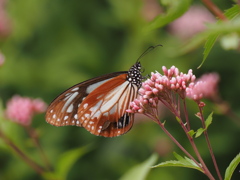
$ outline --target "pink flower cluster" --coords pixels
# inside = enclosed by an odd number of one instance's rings
[[[130,103],[131,108],[127,110],[127,112],[132,113],[143,113],[148,111],[152,108],[156,107],[158,103],[158,101],[160,101],[166,106],[170,108],[176,103],[175,95],[173,95],[177,93],[183,100],[185,97],[185,91],[188,86],[193,83],[195,79],[195,75],[193,75],[192,70],[189,70],[187,74],[185,74],[181,72],[174,66],[173,66],[169,69],[167,69],[164,65],[162,68],[163,72],[163,75],[157,72],[151,74],[151,78],[142,83],[142,87],[139,90],[140,95],[139,98]]]
[[[156,73],[152,73],[150,79],[148,79],[142,83],[142,86],[139,91],[140,96],[132,102],[130,104],[130,109],[127,110],[127,112],[132,113],[142,113],[150,115],[156,115],[156,111],[157,107],[159,101],[163,103],[168,109],[175,113],[180,110],[179,103],[179,98],[184,100],[187,97],[197,102],[200,107],[205,105],[199,101],[203,98],[212,98],[216,95],[217,91],[217,87],[219,80],[218,74],[214,73],[204,75],[195,82],[196,77],[193,74],[191,68],[187,74],[178,71],[180,70],[174,66],[168,69],[164,66],[162,67],[163,75],[157,72]]]
[[[220,79],[218,74],[216,73],[208,73],[210,74],[205,74],[198,79],[197,79],[195,83],[190,85],[186,90],[186,93],[187,97],[196,101],[200,101],[203,98],[215,99],[213,98],[217,96],[216,95],[218,91],[218,84]]]
[[[45,102],[44,102],[40,99],[33,99],[26,97],[22,97],[17,95],[7,102],[7,107],[5,113],[7,118],[13,121],[25,126],[30,125],[33,115],[37,113],[42,113],[46,110],[47,106]]]
[[[205,7],[197,5],[190,7],[190,9],[182,16],[170,24],[169,27],[170,32],[175,35],[182,39],[187,39],[192,37],[196,34],[206,29],[206,23],[212,23],[216,21],[214,17]]]

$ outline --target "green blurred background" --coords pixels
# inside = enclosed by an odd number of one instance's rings
[[[141,60],[145,70],[144,75],[150,74],[151,71],[160,71],[163,65],[169,67],[174,65],[184,72],[191,68],[197,76],[207,72],[217,72],[221,75],[220,90],[221,96],[229,103],[236,114],[240,115],[239,100],[240,85],[239,81],[240,73],[239,51],[234,50],[226,51],[217,42],[202,68],[196,69],[202,60],[203,44],[196,49],[180,57],[177,52],[183,42],[168,32],[167,26],[151,31],[143,31],[148,24],[143,9],[146,2],[141,0],[92,0],[84,1],[70,0],[66,1],[60,0],[9,0],[6,7],[11,23],[11,31],[8,36],[0,38],[0,49],[6,58],[5,63],[0,69],[0,84],[1,98],[4,104],[15,94],[37,98],[41,98],[49,103],[60,93],[71,86],[87,79],[103,74],[118,71],[128,70],[130,66],[134,64],[143,51],[152,45],[160,44],[164,45],[151,52]],[[43,115],[38,115],[34,120],[32,126],[37,129],[40,136],[41,143],[52,165],[56,163],[59,156],[67,150],[91,144],[93,149],[77,161],[69,173],[67,179],[90,179],[107,180],[118,179],[133,166],[144,161],[155,151],[159,154],[158,162],[173,159],[172,151],[183,154],[169,139],[156,124],[144,117],[136,117],[134,126],[130,132],[125,135],[114,138],[96,137],[82,128],[74,127],[63,127],[57,128],[46,123]],[[210,138],[222,175],[230,162],[239,152],[239,132],[240,126],[229,118],[220,113],[214,113],[213,122],[209,129]],[[1,143],[0,156],[0,179],[42,179],[38,175]],[[152,169],[147,179],[152,180],[162,179],[166,180],[183,179],[193,179],[198,180],[207,179],[204,175],[194,170],[181,168],[158,168]],[[23,129],[13,125],[8,133],[11,138],[15,141],[35,159],[40,159]],[[162,111],[162,118],[167,120],[166,126],[186,148],[192,151],[184,135],[171,114],[166,111]],[[204,139],[200,138],[196,140],[203,157],[213,170],[211,159],[206,148]],[[221,0],[214,0],[221,9],[229,9],[234,2]],[[195,129],[201,124],[194,116],[198,108],[194,105],[189,108],[192,121],[196,121]],[[211,102],[205,101],[207,105],[205,112],[206,117],[215,107]],[[233,178],[240,177],[238,172]]]

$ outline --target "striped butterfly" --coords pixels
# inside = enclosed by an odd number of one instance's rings
[[[157,46],[151,46],[139,57],[137,61],[128,71],[116,72],[104,75],[82,82],[71,87],[59,95],[49,106],[46,113],[46,121],[51,124],[57,126],[62,126],[73,125],[83,127],[91,133],[98,136],[113,137],[127,133],[132,127],[134,120],[134,114],[130,114],[125,111],[130,107],[130,102],[136,98],[138,94],[138,90],[141,86],[143,78],[141,74],[141,66],[139,59],[150,50],[155,48]]]

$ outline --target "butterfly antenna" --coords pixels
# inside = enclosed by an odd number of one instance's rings
[[[151,51],[157,47],[161,46],[163,45],[159,44],[155,46],[151,46],[144,51],[137,60],[136,62],[139,62],[142,57],[143,57]]]

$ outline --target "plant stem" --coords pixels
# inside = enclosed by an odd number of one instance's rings
[[[202,1],[209,10],[220,19],[226,21],[224,20],[228,20],[227,19],[221,10],[210,0],[202,0]]]
[[[154,121],[158,123],[161,128],[172,140],[187,156],[191,159],[202,169],[201,163],[200,165],[193,156],[179,143],[172,135],[165,127],[164,124],[163,125],[159,119],[158,120]]]
[[[183,120],[181,119],[180,112],[179,114],[177,110],[175,110],[171,112],[180,120],[178,121],[180,125],[184,131],[194,151],[196,155],[202,166],[203,171],[204,169],[205,176],[206,174],[209,178],[210,179],[214,180],[214,178],[208,169],[202,158],[194,141],[193,137],[188,134],[190,133],[188,133],[190,129],[187,128],[190,128],[190,124],[189,127],[186,127],[184,124]],[[186,104],[184,103],[185,106],[184,107],[185,111],[184,109],[185,116],[188,120],[188,115],[185,113],[187,113]],[[186,121],[187,123],[187,120]]]
[[[186,102],[187,101],[183,100],[184,112],[187,125],[187,128],[189,132],[191,130],[190,125],[188,114],[186,106]]]
[[[46,156],[41,146],[38,138],[37,137],[35,130],[29,126],[24,126],[27,131],[29,135],[33,141],[36,147],[37,148],[38,148],[43,161],[45,164],[47,170],[51,170],[51,167],[47,157]]]
[[[217,164],[216,159],[214,155],[213,150],[211,146],[210,140],[208,135],[207,128],[204,132],[204,134],[207,144],[208,148],[212,158],[213,163],[219,179],[222,180],[222,177]],[[203,114],[202,107],[199,107],[199,111],[200,111],[201,118],[203,129],[205,129],[206,128],[205,121]]]
[[[206,175],[210,178],[209,179],[213,180],[215,179],[212,175],[210,171],[208,169],[200,154],[196,145],[193,138],[188,134],[188,130],[187,129],[184,125],[182,121],[180,115],[179,117],[181,121],[179,122],[187,137],[197,157],[201,164],[205,174]]]
[[[1,130],[0,131],[0,136],[6,144],[16,152],[25,162],[39,174],[40,174],[40,175],[44,173],[44,172],[43,168],[36,163],[23,153],[10,139],[5,136]]]

